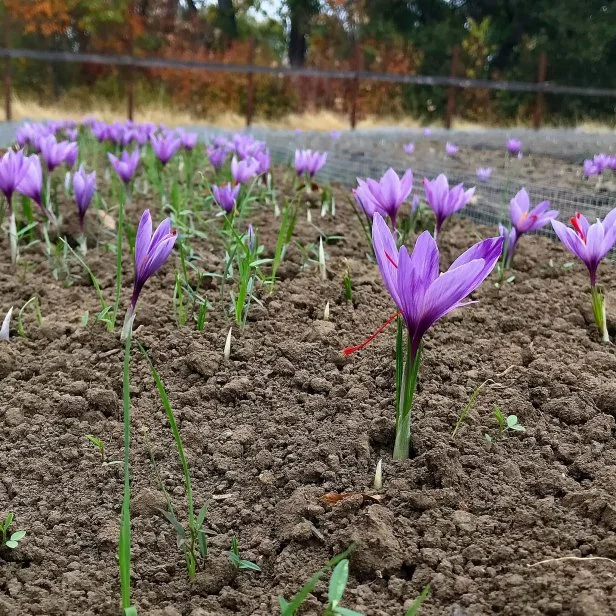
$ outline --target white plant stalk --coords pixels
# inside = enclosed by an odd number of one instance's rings
[[[309,208],[307,211],[307,221],[308,223],[312,223],[312,216],[311,211]]]
[[[224,348],[224,359],[229,361],[231,350],[232,332],[232,328],[230,328],[226,338],[226,340]]]
[[[0,329],[0,340],[4,340],[9,341],[9,336],[10,322],[13,310],[13,307],[11,307],[4,318],[2,325]]]
[[[382,459],[379,459],[377,463],[374,478],[373,486],[376,491],[382,489]]]
[[[321,276],[321,280],[327,280],[327,274],[325,262],[325,256],[322,237],[319,237],[319,264]]]
[[[329,301],[325,304],[323,319],[326,321],[328,321],[330,317],[330,305]]]
[[[11,260],[13,265],[16,265],[19,257],[18,242],[15,213],[11,210],[9,221],[9,235],[11,255]]]

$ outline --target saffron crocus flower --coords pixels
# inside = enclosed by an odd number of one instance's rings
[[[583,165],[583,175],[586,177],[590,177],[596,175],[600,175],[601,171],[594,162],[590,159],[585,159]]]
[[[214,199],[219,206],[224,209],[226,213],[231,213],[235,207],[240,188],[239,184],[234,186],[230,183],[225,184],[227,185],[219,186],[213,185],[211,189]]]
[[[64,163],[71,168],[77,159],[78,151],[78,147],[77,143],[65,141],[57,142],[53,135],[49,135],[40,139],[39,144],[40,151],[49,172],[52,172],[55,168]]]
[[[9,341],[9,335],[11,316],[12,318],[13,307],[11,307],[6,314],[3,320],[2,324],[0,328],[0,340]]]
[[[208,157],[210,162],[215,169],[219,169],[223,167],[226,161],[227,157],[227,152],[224,148],[220,147],[209,147],[207,151]]]
[[[250,251],[253,252],[255,248],[255,234],[254,229],[252,224],[249,224],[247,230],[247,244]]]
[[[506,148],[508,152],[511,156],[517,156],[521,153],[522,144],[519,139],[512,138],[507,140]]]
[[[239,161],[237,159],[234,155],[231,162],[231,174],[235,182],[246,183],[253,179],[257,173],[259,166],[259,162],[253,158],[249,158]]]
[[[602,222],[599,218],[595,223],[589,224],[587,218],[578,212],[570,219],[573,229],[556,220],[551,221],[554,231],[567,249],[573,254],[579,257],[586,266],[590,276],[592,304],[595,321],[604,341],[609,343],[609,334],[607,330],[605,300],[603,293],[596,283],[598,265],[616,244],[616,207],[606,215]]]
[[[262,175],[268,173],[270,169],[270,154],[269,149],[266,148],[265,150],[259,151],[255,153],[254,158],[258,163],[257,171],[257,175]]]
[[[75,200],[77,204],[78,208],[80,227],[82,234],[84,230],[85,216],[86,212],[92,200],[96,187],[96,170],[87,175],[83,163],[77,172],[74,173],[72,182]]]
[[[431,128],[427,127],[425,129],[424,127],[423,133],[424,137],[428,137],[431,136],[432,132]]]
[[[177,238],[176,230],[171,230],[171,221],[168,217],[161,223],[152,235],[152,221],[149,209],[145,210],[140,220],[135,239],[135,280],[129,309],[127,312],[122,332],[122,340],[126,339],[132,331],[132,324],[134,320],[136,305],[141,291],[147,280],[157,272],[164,264],[172,251]]]
[[[77,140],[78,136],[78,129],[76,128],[65,128],[65,130],[64,131],[67,137],[70,141],[74,142]]]
[[[378,182],[372,179],[366,179],[366,189],[369,193],[373,201],[377,206],[378,211],[389,216],[393,227],[396,228],[397,216],[399,210],[401,206],[408,197],[412,189],[413,183],[413,174],[409,168],[401,179],[391,167],[387,171]]]
[[[135,149],[131,152],[123,151],[122,152],[119,158],[108,152],[108,158],[115,171],[122,181],[126,184],[130,182],[136,171],[140,158],[140,154],[139,149]]]
[[[329,133],[330,138],[336,141],[340,139],[342,135],[342,132],[338,130],[333,130],[329,132]]]
[[[510,263],[517,241],[517,233],[515,227],[508,228],[499,223],[498,227],[499,231],[499,235],[503,238],[503,250],[502,250],[504,265],[506,268]],[[502,273],[504,276],[504,268]]]
[[[25,157],[22,150],[15,152],[10,149],[0,158],[0,190],[5,196],[7,201],[9,213],[12,213],[12,197],[22,179],[25,177],[30,163],[28,158]]]
[[[376,201],[366,181],[357,177],[358,187],[352,191],[353,196],[358,207],[366,216],[370,222],[373,220],[374,213],[379,210],[380,206]]]
[[[457,185],[450,189],[447,177],[441,173],[437,178],[431,181],[424,179],[424,187],[427,201],[434,213],[436,218],[434,237],[436,239],[441,230],[442,225],[445,220],[454,213],[462,209],[472,198],[475,192],[475,186],[465,191],[462,183]]]
[[[540,229],[558,216],[558,211],[554,210],[548,210],[551,203],[547,200],[541,202],[531,209],[529,195],[523,187],[510,202],[509,214],[512,225],[516,232],[513,237],[510,236],[506,246],[505,267],[510,268],[518,241],[523,234]]]
[[[407,155],[411,155],[414,153],[415,149],[415,145],[412,141],[408,143],[403,145],[403,150]]]
[[[485,183],[486,182],[490,179],[493,171],[491,167],[483,168],[479,167],[481,168],[477,168],[476,173],[478,180]]]
[[[42,196],[43,184],[42,169],[40,161],[38,156],[34,154],[26,158],[29,162],[28,170],[20,182],[16,189],[17,192],[29,198],[34,201],[49,220],[53,222],[55,219],[52,213],[43,205]]]
[[[162,136],[151,136],[150,141],[153,149],[156,156],[164,166],[166,165],[173,156],[179,149],[181,144],[180,139],[169,135]]]
[[[452,157],[456,155],[459,151],[459,147],[449,142],[447,142],[445,146],[445,152],[448,157]]]
[[[191,132],[182,132],[179,137],[180,139],[181,147],[191,152],[195,147],[197,143],[198,139],[198,134]]]
[[[295,153],[294,163],[297,175],[300,176],[306,174],[313,178],[325,164],[327,159],[327,153],[323,153],[308,149],[306,150],[296,150]]]
[[[426,231],[419,236],[411,254],[404,245],[399,252],[394,237],[380,214],[375,213],[372,230],[373,246],[381,277],[399,311],[385,323],[389,324],[399,315],[406,330],[406,362],[404,362],[402,344],[398,349],[400,367],[404,364],[397,403],[394,459],[408,458],[410,438],[410,411],[420,362],[423,337],[434,323],[454,309],[468,305],[475,302],[465,300],[488,276],[496,264],[501,254],[503,237],[489,238],[478,243],[458,257],[446,272],[439,274],[439,250],[433,237]],[[346,355],[363,348],[376,334],[358,346],[345,349]]]

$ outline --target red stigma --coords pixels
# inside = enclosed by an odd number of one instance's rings
[[[400,312],[397,312],[392,316],[372,334],[368,338],[358,345],[350,347],[343,348],[343,355],[347,356],[353,353],[362,349],[379,335],[383,331],[384,331],[389,324],[399,316]]]
[[[389,261],[397,270],[398,266],[391,256],[386,252],[384,253],[388,261]]]
[[[576,212],[575,216],[571,217],[570,221],[572,225],[580,237],[581,239],[585,241],[585,235],[580,225],[579,221],[581,214],[578,212]]]
[[[177,234],[177,230],[173,229],[171,232],[171,235],[176,236]]]

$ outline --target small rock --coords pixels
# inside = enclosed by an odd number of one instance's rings
[[[149,489],[143,489],[135,495],[132,501],[132,509],[135,516],[143,515],[146,516],[150,516],[160,514],[160,510],[166,511],[167,505],[163,493]]]
[[[252,383],[248,377],[240,377],[242,378],[235,379],[223,386],[219,393],[221,400],[228,402],[235,400],[244,398],[251,390],[253,386]]]
[[[207,567],[204,571],[197,572],[194,583],[197,591],[203,595],[215,595],[224,587],[230,585],[234,579],[238,571],[231,563],[226,553],[220,555],[208,558]]]
[[[8,408],[5,413],[4,420],[7,426],[12,427],[18,426],[22,424],[24,420],[24,416],[21,410],[17,408]]]

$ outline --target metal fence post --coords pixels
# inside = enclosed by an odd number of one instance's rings
[[[457,87],[449,85],[447,92],[447,101],[445,121],[445,129],[451,129],[452,123],[456,110],[456,95]],[[456,46],[452,49],[450,75],[452,78],[457,77],[459,61],[460,50],[458,46]]]
[[[538,91],[536,95],[535,107],[533,115],[533,125],[535,130],[539,130],[542,121],[543,113],[544,92]],[[547,69],[547,54],[543,52],[539,55],[537,80],[540,85],[546,81]]]
[[[354,59],[353,59],[355,74],[351,87],[350,125],[352,130],[356,129],[359,91],[359,71],[361,70],[362,60],[361,56],[362,52],[360,43],[356,40],[354,47]]]
[[[11,58],[7,56],[4,61],[4,78],[5,100],[5,119],[7,122],[12,120],[12,87],[11,64]],[[5,7],[3,18],[3,40],[4,46],[7,50],[10,48],[9,25],[9,14]]]
[[[246,104],[246,126],[249,127],[251,126],[254,114],[254,75],[252,70],[255,60],[255,39],[252,35],[249,42],[248,59],[248,64],[250,68],[247,77]]]

